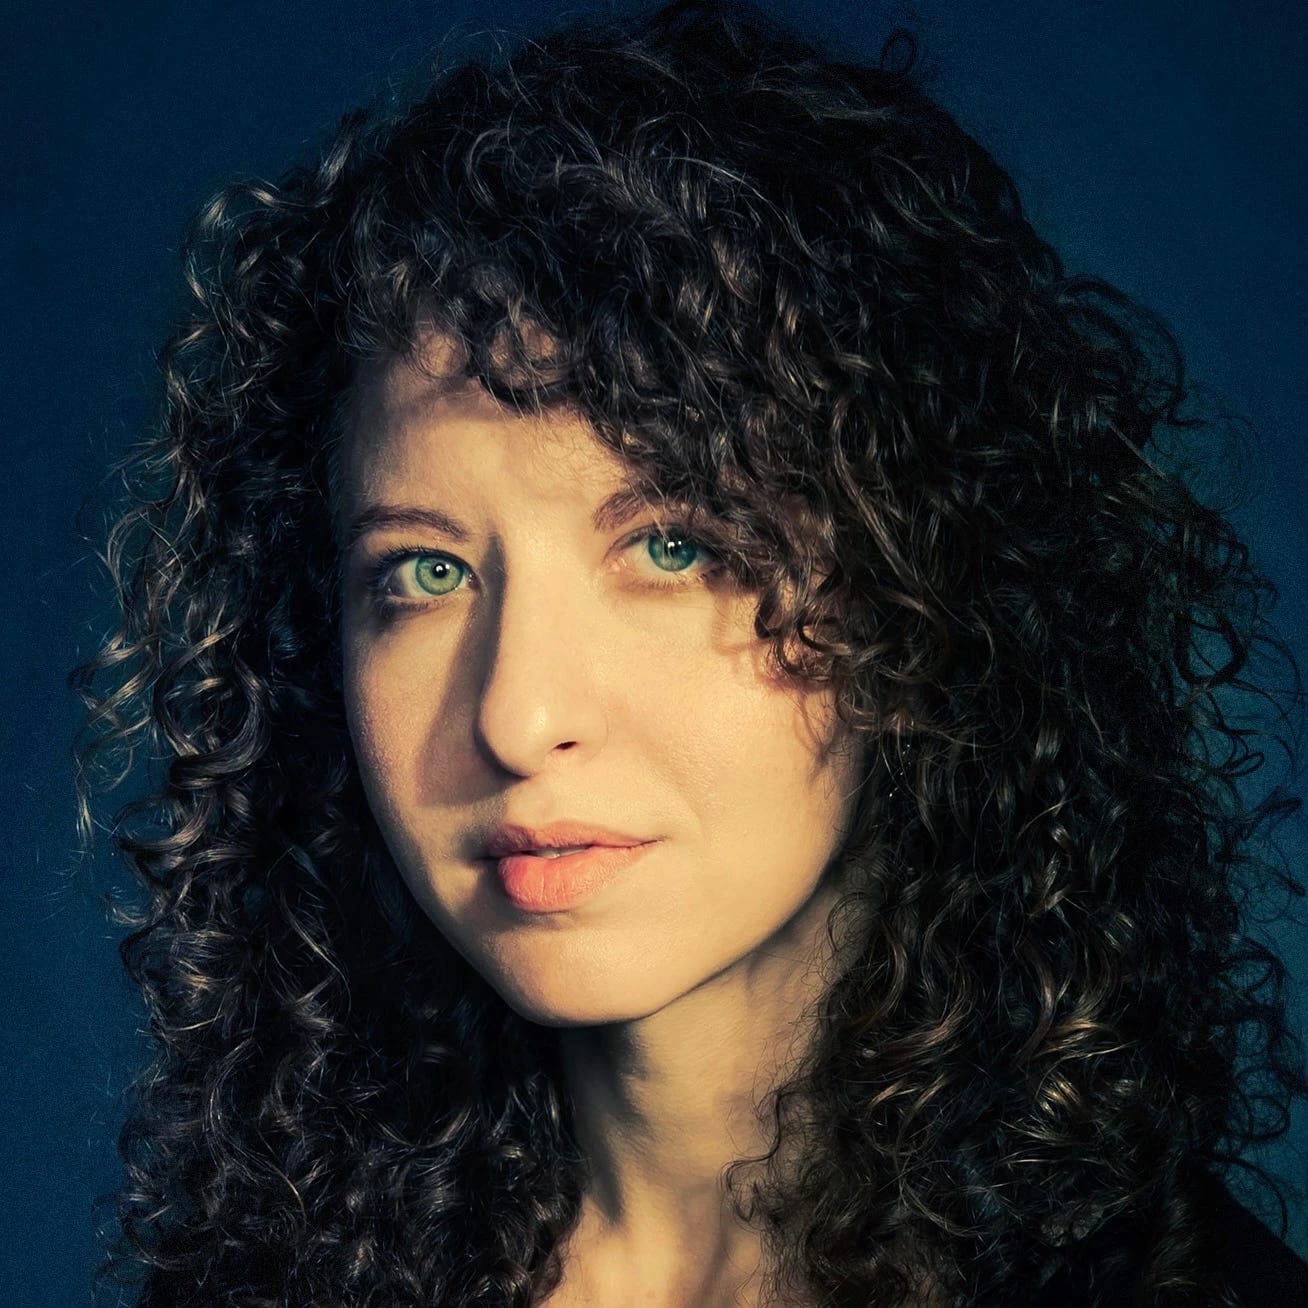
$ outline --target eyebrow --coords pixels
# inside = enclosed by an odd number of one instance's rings
[[[466,541],[471,533],[462,522],[438,509],[420,506],[371,505],[360,511],[350,522],[345,535],[344,549],[347,553],[360,538],[369,532],[382,529],[423,528],[433,530],[460,542]],[[648,504],[648,498],[635,487],[627,485],[608,495],[592,513],[592,525],[596,532],[611,531],[622,525]]]

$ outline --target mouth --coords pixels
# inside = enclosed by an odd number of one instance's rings
[[[538,826],[504,821],[485,835],[480,856],[490,859],[525,856],[548,859],[571,856],[586,850],[632,848],[648,842],[642,837],[587,821],[559,820]]]
[[[620,877],[625,870],[644,857],[656,841],[647,841],[626,845],[589,845],[523,850],[489,859],[504,897],[513,908],[531,916],[556,913],[578,908]]]
[[[629,844],[610,844],[604,843],[582,844],[567,846],[511,849],[500,853],[482,853],[481,861],[494,865],[506,858],[531,858],[550,861],[592,851],[617,851],[640,848],[654,841],[634,841]]]

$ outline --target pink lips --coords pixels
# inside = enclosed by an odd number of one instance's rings
[[[495,865],[501,887],[511,903],[520,910],[533,913],[559,912],[575,907],[608,885],[625,869],[645,854],[654,842],[628,846],[593,846],[571,853],[549,858],[533,854],[515,854],[500,858]]]
[[[632,846],[645,843],[645,837],[619,832],[595,824],[569,820],[564,820],[536,826],[505,822],[492,829],[484,840],[483,856],[496,858],[522,852],[583,846]]]
[[[483,856],[493,862],[504,894],[515,907],[531,913],[557,912],[572,908],[604,887],[656,842],[589,823],[567,820],[534,827],[505,822],[494,828],[484,841]],[[565,849],[574,851],[551,856],[538,852]]]

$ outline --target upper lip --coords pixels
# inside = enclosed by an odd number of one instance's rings
[[[502,823],[489,831],[484,847],[484,856],[498,858],[526,851],[583,846],[629,847],[649,842],[645,838],[620,832],[594,824],[568,820],[562,820],[536,827],[512,823]]]

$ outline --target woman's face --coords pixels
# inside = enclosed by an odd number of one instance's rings
[[[347,716],[366,794],[390,852],[414,897],[445,936],[523,1017],[549,1024],[599,1023],[643,1017],[766,950],[828,904],[832,879],[823,875],[847,828],[859,768],[847,737],[835,737],[829,692],[779,683],[766,670],[767,647],[753,632],[753,600],[726,575],[711,576],[712,555],[660,530],[648,508],[618,526],[591,521],[597,506],[624,483],[624,464],[578,419],[562,416],[539,422],[505,411],[477,386],[450,396],[402,360],[392,360],[360,380],[346,436],[336,510],[345,535],[343,641]],[[560,821],[588,822],[650,843],[607,882],[564,908],[541,911],[511,898],[484,843],[499,823],[538,827]],[[526,889],[551,894],[549,861],[530,863]],[[441,528],[438,515],[457,520],[462,532]]]

